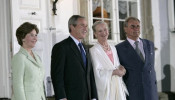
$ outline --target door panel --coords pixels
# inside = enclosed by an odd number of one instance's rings
[[[13,55],[18,52],[20,47],[17,41],[16,36],[16,30],[22,23],[26,22],[30,22],[37,25],[39,29],[38,40],[36,45],[34,49],[33,49],[40,57],[42,61],[46,71],[46,77],[50,77],[50,67],[52,43],[52,35],[51,31],[47,30],[49,29],[49,19],[52,14],[52,12],[49,12],[50,5],[51,5],[49,0],[11,0],[12,12],[12,45],[13,45],[12,49]],[[47,82],[45,77],[45,82],[46,90],[47,90],[48,82],[50,85],[50,81],[48,81]],[[45,92],[48,94],[47,91]]]
[[[42,33],[47,32],[47,27],[48,27],[46,23],[48,23],[46,19],[48,18],[47,13],[48,12],[47,9],[46,2],[48,1],[44,0],[40,1],[42,0],[12,0],[12,20],[13,26],[12,24],[13,32],[12,38],[13,40],[13,54],[14,54],[18,51],[20,47],[17,42],[15,33],[17,28],[22,24],[22,23],[27,21],[32,23],[37,24],[37,25],[39,29],[41,34]]]

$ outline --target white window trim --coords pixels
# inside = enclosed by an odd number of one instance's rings
[[[119,18],[119,12],[118,1],[120,0],[112,0],[112,10],[113,8],[111,15],[112,13],[112,18],[111,16],[112,22],[112,35],[111,33],[112,39],[109,39],[108,42],[112,44],[119,44],[117,43],[121,42],[125,40],[120,40],[120,33]],[[89,16],[88,20],[89,18],[88,22],[89,34],[88,39],[88,43],[93,45],[94,44],[97,42],[97,39],[94,39],[93,36],[93,32],[92,28],[93,22],[93,15],[92,11],[93,13],[92,6],[92,0],[88,0],[88,15],[89,13],[88,18]],[[122,0],[125,1],[132,1],[137,2],[138,19],[142,18],[141,17],[140,12],[141,11],[140,8],[140,0]],[[129,8],[128,7],[127,12],[129,12]],[[142,28],[140,31],[142,32]],[[141,36],[139,37],[142,37],[142,33]]]
[[[116,44],[117,42],[115,41],[118,41],[119,37],[117,36],[120,36],[116,34],[119,34],[119,30],[118,29],[116,29],[119,28],[117,20],[116,22],[117,18],[116,20],[117,16],[117,7],[116,9],[117,5],[116,0],[112,0],[112,5],[113,3],[112,8],[113,9],[111,15],[112,13],[112,18],[111,16],[112,22],[112,32],[111,36],[112,34],[112,39],[108,40],[109,43]],[[89,0],[88,5],[88,11],[89,17],[88,24],[89,22],[88,26],[89,30],[89,34],[88,41],[89,39],[89,44],[95,44],[97,41],[97,39],[94,39],[93,36],[93,30],[92,29],[93,21],[92,6],[92,0]],[[117,28],[115,28],[113,27],[117,27]]]

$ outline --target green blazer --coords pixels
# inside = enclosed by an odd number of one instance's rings
[[[22,47],[21,47],[18,53],[14,55],[14,56],[12,60],[12,86],[13,84],[12,100],[45,100],[44,85],[44,68],[38,55],[35,52],[34,55],[35,59]]]

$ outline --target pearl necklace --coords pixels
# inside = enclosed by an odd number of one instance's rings
[[[100,44],[102,47],[104,51],[110,51],[111,49],[109,45],[108,44],[106,45],[102,45]]]

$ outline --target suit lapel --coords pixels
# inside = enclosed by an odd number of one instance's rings
[[[89,49],[85,49],[86,53],[87,60],[87,64],[86,68],[87,67],[86,69],[87,73],[90,69],[91,65],[91,61],[90,56]]]
[[[128,49],[129,52],[128,52],[130,56],[131,54],[132,58],[136,58],[139,62],[140,61],[144,63],[135,50],[131,45],[127,39],[125,42],[125,46],[127,50]]]
[[[27,57],[27,59],[29,59],[33,64],[35,64],[37,67],[40,67],[41,66],[41,63],[38,56],[34,53],[34,57],[35,57],[35,59],[31,55],[29,55],[29,53],[27,52],[27,50],[25,50],[23,47],[21,47],[19,52],[20,52],[23,54]],[[35,60],[36,59],[36,60]]]
[[[134,49],[131,45],[128,40],[125,40],[124,44],[125,43],[126,50],[130,52],[128,52],[129,54],[130,55],[134,57],[137,55],[136,51]]]
[[[75,43],[70,36],[68,39],[70,43],[70,46],[72,50],[75,54],[77,57],[76,57],[81,63],[84,70],[85,68],[85,67],[83,63],[83,62],[79,49]]]
[[[143,47],[145,55],[145,64],[146,64],[149,58],[148,55],[149,57],[149,50],[147,44],[145,40],[142,40],[143,44]]]
[[[41,66],[42,64],[40,57],[34,52],[33,51],[34,55],[34,56],[36,60],[34,60],[36,63],[36,65]]]

